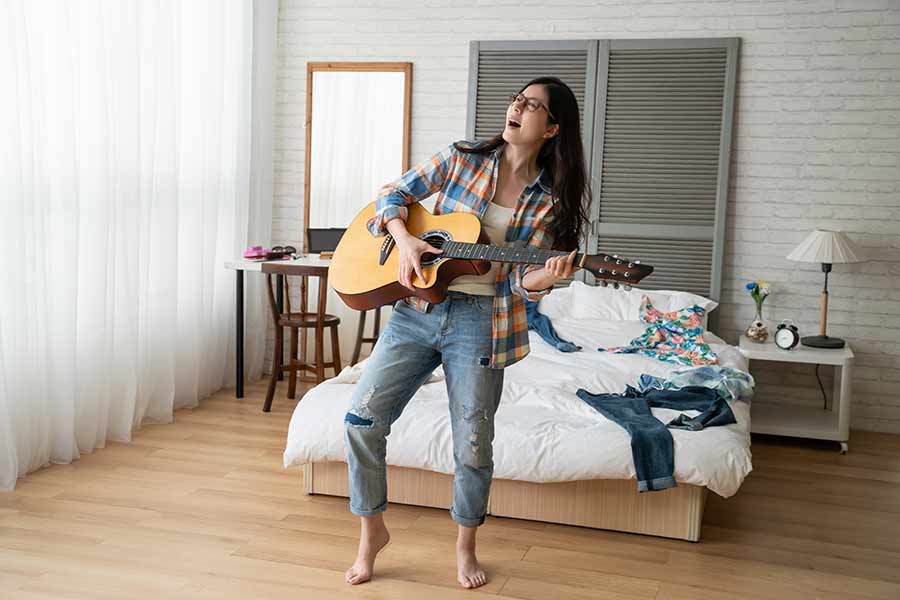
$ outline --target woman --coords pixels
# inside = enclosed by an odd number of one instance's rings
[[[373,236],[392,234],[399,251],[399,282],[412,289],[414,273],[424,281],[420,258],[426,253],[440,254],[440,250],[409,234],[405,228],[406,206],[439,191],[435,214],[459,211],[476,213],[493,245],[522,242],[543,248],[571,250],[570,254],[551,258],[544,266],[495,263],[486,275],[461,276],[451,282],[446,300],[434,306],[416,297],[398,301],[357,385],[351,408],[345,418],[345,439],[348,457],[351,511],[362,518],[358,557],[346,573],[346,580],[354,585],[370,579],[376,555],[390,539],[381,515],[387,504],[385,460],[387,433],[411,397],[436,367],[442,363],[449,397],[455,468],[451,516],[458,525],[457,551],[458,579],[463,588],[476,588],[487,582],[475,554],[476,529],[484,520],[493,467],[494,416],[501,397],[504,368],[524,357],[529,351],[524,299],[536,300],[573,272],[573,262],[590,197],[586,182],[577,100],[569,87],[555,77],[540,77],[510,97],[505,130],[488,142],[476,145],[456,143],[405,173],[400,179],[383,187],[376,203],[376,215],[368,224]]]

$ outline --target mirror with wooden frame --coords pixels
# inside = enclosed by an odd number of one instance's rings
[[[381,186],[395,179],[409,168],[410,107],[412,62],[310,62],[307,66],[306,138],[304,208],[304,251],[315,253],[335,248],[343,232],[362,207],[375,199]]]

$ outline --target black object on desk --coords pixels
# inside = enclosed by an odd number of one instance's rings
[[[308,248],[305,249],[309,253],[317,254],[326,251],[334,251],[338,244],[346,229],[344,228],[307,228]]]

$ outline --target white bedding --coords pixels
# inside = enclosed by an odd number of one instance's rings
[[[594,410],[574,394],[579,387],[594,393],[620,393],[643,373],[663,375],[682,367],[645,356],[599,352],[595,348],[623,345],[643,332],[645,326],[638,321],[602,321],[572,318],[555,310],[544,310],[542,302],[541,311],[553,314],[553,324],[560,336],[584,347],[577,353],[561,353],[530,331],[531,354],[506,370],[502,400],[495,419],[494,478],[549,482],[595,479],[636,479],[627,431]],[[738,423],[697,431],[673,430],[676,481],[706,487],[725,498],[736,493],[751,467],[749,406],[741,401],[730,403]],[[358,375],[365,366],[365,361],[306,392],[291,418],[284,458],[285,467],[311,462],[346,460],[343,437],[343,422]],[[387,447],[387,464],[452,474],[454,469],[447,396],[440,366],[429,382],[422,386],[392,428]],[[704,336],[719,357],[721,365],[747,371],[747,360],[732,346],[708,331]],[[677,416],[678,411],[653,408],[653,414],[665,422]],[[561,289],[549,294],[557,303],[565,299]]]

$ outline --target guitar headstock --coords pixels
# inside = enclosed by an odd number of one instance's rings
[[[628,290],[633,285],[638,283],[653,272],[653,266],[642,264],[640,260],[633,260],[616,255],[600,254],[598,255],[588,255],[585,259],[582,267],[590,272],[600,281],[601,285],[606,286],[611,281],[616,288],[623,283]]]

